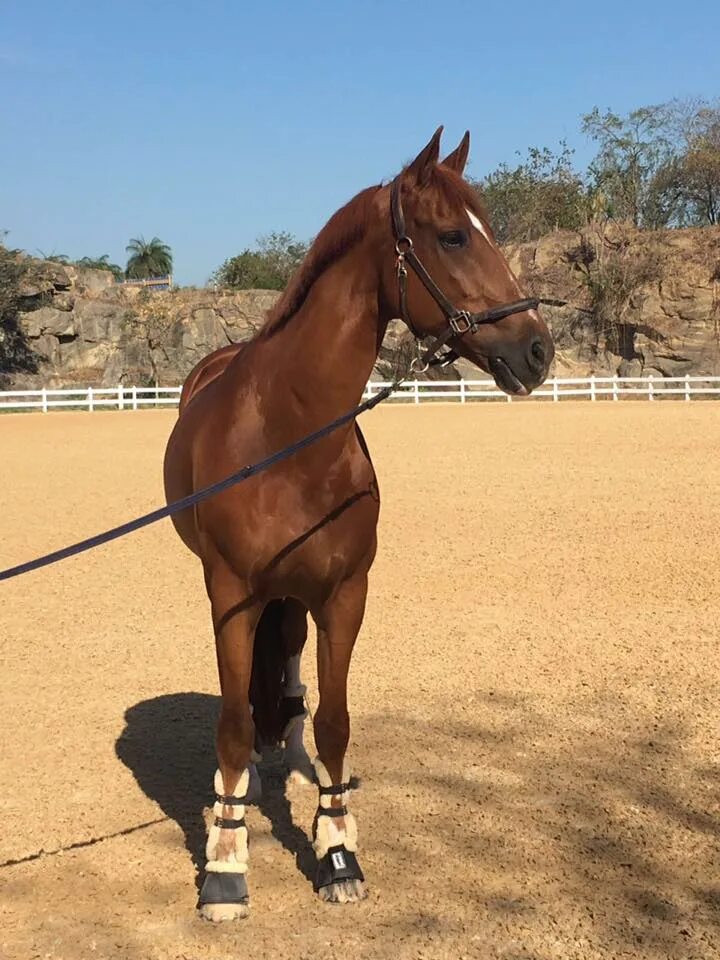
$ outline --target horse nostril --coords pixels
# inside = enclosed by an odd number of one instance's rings
[[[544,366],[546,358],[546,351],[541,339],[537,338],[533,342],[530,349],[532,359],[534,361],[532,365],[538,368],[540,368]]]

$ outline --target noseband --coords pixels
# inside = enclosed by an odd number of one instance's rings
[[[401,199],[401,179],[398,175],[393,181],[391,187],[391,211],[393,232],[397,257],[397,271],[401,317],[418,341],[424,338],[415,328],[410,318],[407,303],[407,265],[409,265],[443,312],[448,324],[447,329],[433,340],[425,352],[417,358],[417,363],[414,367],[415,372],[423,372],[430,366],[449,364],[459,357],[453,348],[438,356],[438,351],[452,341],[468,333],[474,333],[480,325],[494,323],[508,316],[531,309],[537,309],[540,304],[555,305],[559,302],[530,298],[506,303],[481,312],[474,313],[456,308],[435,283],[414,250],[413,241],[407,234]]]

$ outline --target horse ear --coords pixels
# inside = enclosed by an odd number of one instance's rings
[[[470,132],[466,131],[457,148],[442,161],[442,165],[449,168],[462,177],[466,165],[469,152],[470,142]]]
[[[428,143],[418,155],[406,169],[405,175],[419,184],[424,184],[428,182],[432,170],[438,162],[439,154],[440,141],[443,130],[443,126],[439,126]]]

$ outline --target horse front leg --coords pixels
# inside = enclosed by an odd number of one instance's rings
[[[367,590],[367,573],[345,581],[336,588],[315,619],[318,627],[318,669],[319,703],[314,720],[314,731],[318,755],[314,763],[319,785],[319,804],[314,823],[314,848],[318,862],[316,886],[322,900],[339,903],[354,902],[366,898],[364,878],[357,860],[357,827],[355,819],[348,809],[350,793],[350,771],[345,759],[349,735],[349,716],[347,708],[347,680],[353,647],[363,619]]]
[[[248,868],[248,831],[245,822],[247,795],[250,783],[250,764],[254,735],[254,726],[249,697],[254,631],[260,611],[248,604],[246,587],[221,560],[206,569],[206,584],[211,601],[222,701],[216,741],[218,765],[214,780],[215,800],[213,808],[214,820],[207,834],[205,875],[199,899],[199,907],[202,917],[215,922],[245,917],[249,911],[249,897],[246,876]]]

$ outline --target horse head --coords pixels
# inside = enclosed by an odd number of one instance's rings
[[[495,238],[477,192],[462,178],[469,150],[469,132],[445,161],[439,162],[441,126],[421,152],[383,192],[384,223],[388,215],[393,226],[397,258],[384,254],[382,286],[387,309],[393,316],[401,316],[418,338],[439,337],[458,355],[468,359],[493,376],[498,386],[509,394],[525,395],[544,381],[555,352],[549,330],[531,302],[525,301],[517,280]]]

